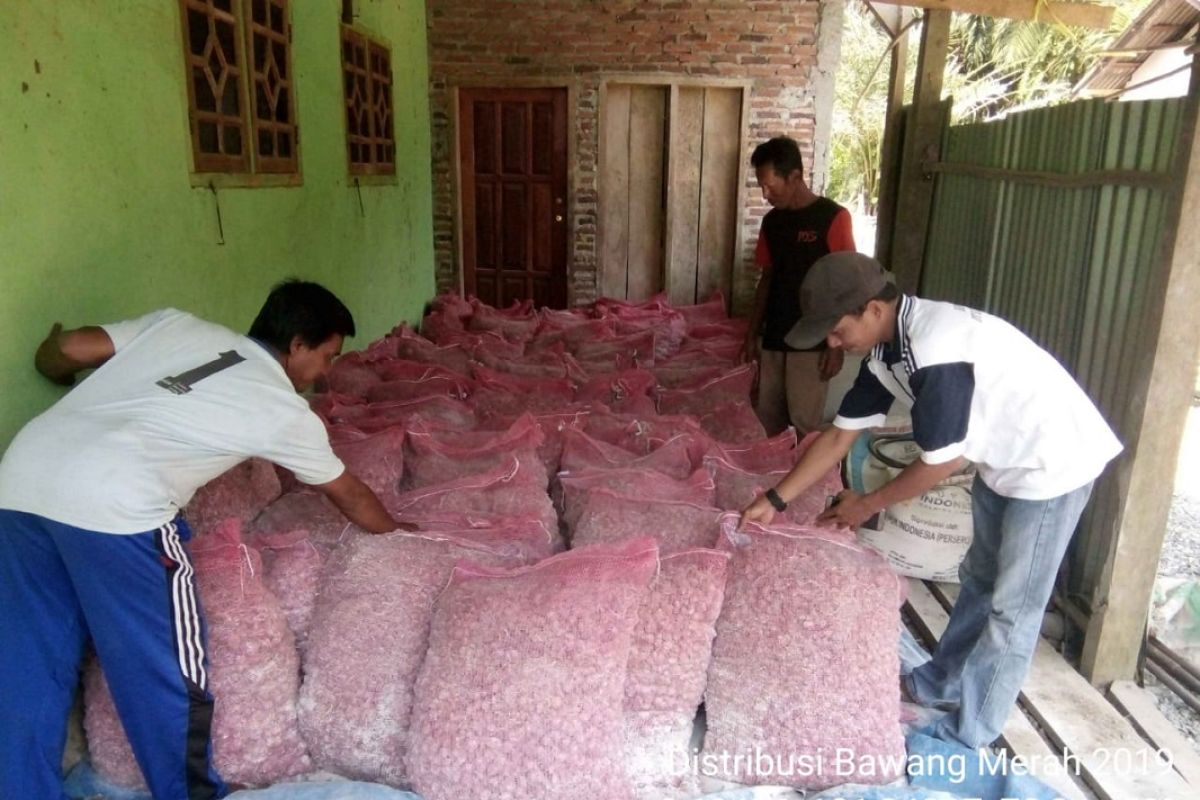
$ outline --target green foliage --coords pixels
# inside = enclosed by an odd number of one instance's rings
[[[1073,86],[1093,64],[1099,52],[1125,28],[1150,0],[1106,0],[1118,6],[1111,29],[1103,31],[961,14],[953,15],[943,95],[953,98],[951,116],[954,123],[985,121],[1023,110],[1069,102]],[[877,202],[879,151],[884,126],[890,61],[889,40],[863,1],[851,0],[846,7],[834,111],[830,176],[826,191],[831,197],[873,214]],[[909,98],[919,47],[920,23],[910,29],[906,74]]]

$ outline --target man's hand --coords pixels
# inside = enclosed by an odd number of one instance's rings
[[[838,495],[834,505],[818,516],[816,523],[821,526],[857,528],[880,510],[865,496],[846,489]]]
[[[820,352],[818,364],[819,375],[821,382],[827,382],[840,373],[844,363],[844,354],[842,350],[838,348],[828,348]]]
[[[77,373],[83,370],[96,368],[105,363],[114,353],[113,343],[102,327],[89,326],[64,332],[62,323],[55,323],[35,353],[35,368],[44,376],[55,383],[65,386],[73,385]]]
[[[760,496],[752,503],[743,510],[739,523],[739,528],[743,527],[746,523],[751,522],[757,523],[765,526],[770,525],[774,518],[776,512],[774,508],[764,496]]]

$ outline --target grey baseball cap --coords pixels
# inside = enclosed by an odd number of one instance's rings
[[[810,268],[800,288],[800,303],[801,317],[785,337],[786,345],[799,350],[810,349],[820,344],[843,316],[855,312],[880,293],[894,278],[872,257],[857,252],[843,251],[828,254],[820,258]]]

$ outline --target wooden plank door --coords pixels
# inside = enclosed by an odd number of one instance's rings
[[[566,88],[461,89],[459,93],[459,152],[462,189],[462,252],[466,292],[500,308],[530,297],[538,307],[565,308],[567,299],[567,173]]]
[[[635,301],[643,300],[662,290],[665,224],[665,171],[664,148],[667,123],[668,87],[655,85],[611,84],[606,87],[603,103],[601,198],[601,222],[602,240],[600,271],[600,290],[602,295]]]
[[[665,279],[665,288],[672,303],[681,304],[701,303],[718,290],[730,299],[733,268],[737,255],[744,92],[740,87],[683,86],[677,88],[672,99],[669,164],[670,196]]]

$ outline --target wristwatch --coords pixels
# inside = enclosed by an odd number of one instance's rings
[[[781,498],[775,488],[771,488],[764,491],[764,496],[777,512],[782,512],[787,509],[788,503]]]

